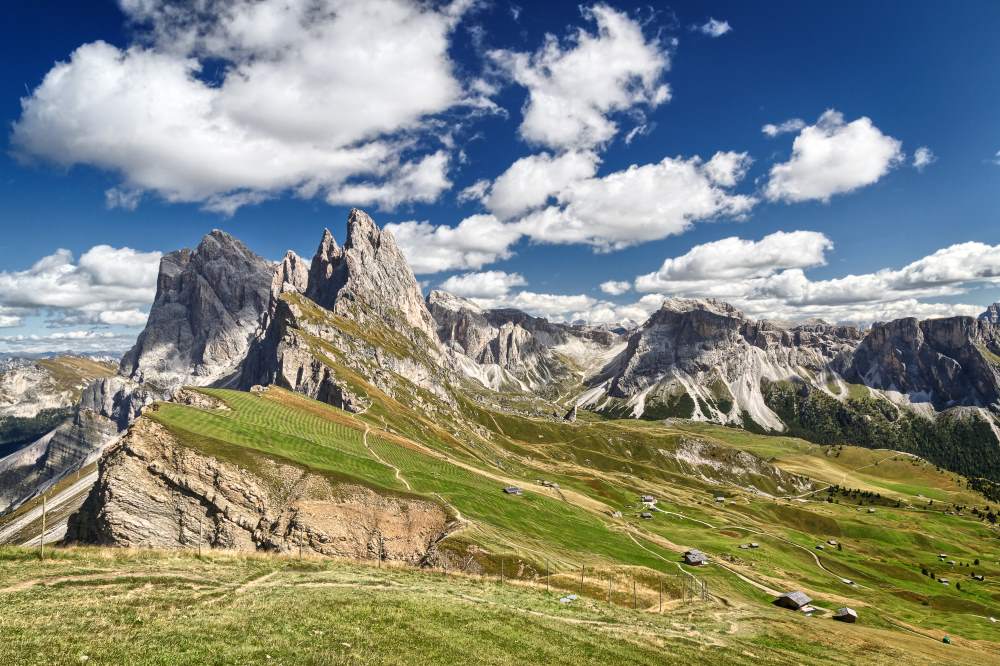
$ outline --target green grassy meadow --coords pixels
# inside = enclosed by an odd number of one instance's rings
[[[676,578],[690,572],[705,582],[720,604],[766,608],[773,592],[803,589],[828,611],[847,604],[858,609],[866,626],[937,640],[945,636],[996,645],[997,627],[989,618],[1000,616],[1000,554],[996,529],[970,514],[948,515],[943,500],[928,508],[930,497],[971,504],[977,496],[961,486],[960,480],[921,461],[890,452],[844,447],[823,447],[786,437],[765,437],[730,428],[685,422],[583,421],[575,424],[477,412],[478,420],[494,424],[488,436],[466,439],[468,432],[443,436],[414,414],[402,426],[376,414],[352,415],[275,387],[260,395],[213,389],[203,392],[225,402],[229,410],[205,410],[165,403],[151,415],[185,443],[223,457],[250,450],[367,485],[382,492],[413,494],[446,504],[469,522],[443,544],[462,553],[474,545],[484,571],[496,572],[501,559],[525,581],[539,581],[546,565],[567,581],[584,565],[593,580],[587,594],[602,598],[600,580],[628,570],[646,595],[664,579],[670,596],[679,594]],[[802,497],[779,498],[723,480],[705,480],[672,468],[660,454],[688,436],[756,454],[793,473],[814,474],[815,490]],[[830,484],[879,490],[883,496],[874,513],[845,496],[829,502],[823,488]],[[709,552],[714,562],[697,570],[680,564],[680,553],[691,546]],[[639,520],[636,496],[646,491],[660,498],[653,520]],[[499,490],[509,482],[526,488],[524,496],[510,498]],[[535,484],[540,477],[560,484],[559,492]],[[957,562],[954,568],[937,560],[941,551]],[[761,543],[759,550],[740,549],[749,540]],[[712,501],[718,492],[727,495],[725,504]],[[841,542],[840,550],[825,544],[829,538]],[[986,576],[985,582],[972,581],[972,572]]]
[[[9,664],[415,664],[677,664],[708,660],[718,664],[919,664],[990,664],[1000,660],[959,639],[952,645],[874,627],[839,625],[831,632],[831,620],[804,617],[763,604],[726,605],[702,601],[668,602],[661,611],[655,598],[642,597],[637,610],[586,596],[566,605],[558,601],[567,590],[477,576],[467,576],[333,560],[219,553],[165,552],[83,548],[60,549],[42,562],[31,550],[0,548],[0,593],[5,605],[0,618],[0,663]]]

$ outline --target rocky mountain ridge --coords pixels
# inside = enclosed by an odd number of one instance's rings
[[[1000,324],[1000,303],[992,303],[979,317],[980,320],[993,324]]]
[[[588,380],[589,389],[580,394],[577,404],[618,415],[639,418],[683,417],[739,425],[752,423],[778,432],[784,428],[779,417],[765,404],[761,382],[797,378],[822,389],[837,378],[837,370],[863,337],[856,328],[814,324],[785,328],[766,321],[753,321],[728,304],[712,300],[668,299],[628,340],[627,348],[601,373]]]
[[[240,369],[239,385],[246,390],[256,385],[275,384],[354,412],[365,409],[368,402],[323,358],[332,357],[384,392],[393,395],[402,390],[397,378],[431,392],[448,402],[452,399],[445,386],[450,368],[413,273],[390,233],[380,230],[365,212],[355,209],[349,214],[345,246],[340,247],[327,229],[308,268],[303,260],[290,251],[275,271],[271,284],[268,310],[262,317],[263,324]]]
[[[472,302],[439,290],[429,292],[427,305],[437,324],[437,334],[442,343],[457,354],[469,358],[477,364],[479,372],[465,364],[466,372],[490,388],[498,391],[513,383],[522,390],[538,390],[552,384],[565,382],[575,374],[590,369],[596,359],[607,357],[622,340],[621,336],[610,331],[550,322],[515,309],[483,310]]]
[[[229,382],[242,362],[267,305],[274,267],[227,233],[215,229],[204,237],[194,250],[185,249],[164,255],[160,263],[156,296],[146,325],[133,348],[122,357],[116,374],[99,379],[85,386],[68,419],[25,449],[0,460],[0,512],[9,511],[56,484],[59,480],[93,462],[139,415],[143,407],[155,401],[168,399],[181,386]]]
[[[166,254],[161,265],[157,294],[146,329],[121,364],[119,375],[94,384],[85,391],[74,417],[14,464],[0,463],[0,486],[15,488],[11,507],[101,454],[151,402],[173,398],[182,385],[231,386],[249,390],[272,383],[355,413],[367,411],[375,391],[445,421],[465,418],[458,404],[470,394],[502,411],[505,395],[542,404],[531,416],[574,420],[580,407],[616,417],[696,419],[773,432],[794,432],[817,441],[844,436],[810,422],[821,402],[825,411],[841,410],[841,422],[864,423],[872,400],[886,413],[907,409],[925,419],[955,408],[997,432],[1000,342],[995,325],[969,318],[888,322],[866,330],[814,321],[792,326],[750,319],[730,305],[717,301],[669,299],[637,329],[626,333],[552,322],[512,309],[484,310],[472,302],[437,290],[425,297],[394,239],[361,210],[351,210],[343,247],[325,230],[313,259],[307,262],[290,251],[277,265],[263,260],[227,234],[213,230],[196,249]]]
[[[156,294],[147,323],[132,349],[125,354],[120,365],[120,374],[134,381],[170,389],[185,384],[205,385],[222,381],[237,371],[245,356],[252,337],[268,304],[274,270],[273,265],[250,251],[244,244],[222,231],[214,230],[205,236],[195,250],[181,250],[167,254],[161,259]]]
[[[437,542],[446,534],[450,518],[437,504],[416,498],[384,497],[363,486],[333,483],[324,477],[259,455],[253,464],[236,465],[180,445],[166,429],[151,420],[140,418],[121,441],[111,446],[101,462],[101,475],[79,512],[70,519],[66,539],[72,542],[151,548],[220,548],[239,551],[305,552],[338,557],[397,560],[418,564],[431,555]]]

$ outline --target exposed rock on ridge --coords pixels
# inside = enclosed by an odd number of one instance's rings
[[[380,495],[362,486],[334,484],[322,476],[276,459],[251,454],[252,464],[237,465],[179,444],[165,428],[146,418],[137,420],[123,439],[112,447],[100,462],[100,476],[79,513],[70,520],[66,541],[132,547],[178,548],[207,547],[246,551],[297,551],[301,545],[304,550],[330,556],[389,559],[418,563],[433,555],[437,542],[445,535],[450,519],[442,507],[422,499]]]
[[[982,313],[979,317],[980,320],[996,325],[996,324],[1000,324],[1000,303],[994,303],[989,306],[986,311]]]
[[[170,389],[185,384],[207,385],[223,379],[234,372],[245,356],[253,335],[258,329],[261,316],[268,306],[273,274],[273,265],[248,250],[243,244],[224,232],[216,230],[206,235],[194,251],[185,249],[165,255],[161,260],[156,296],[145,328],[134,346],[121,360],[121,374],[134,380]]]
[[[601,358],[622,339],[609,331],[549,322],[515,309],[482,310],[472,302],[444,291],[436,290],[428,294],[427,305],[436,322],[438,336],[448,348],[474,361],[479,367],[461,366],[466,373],[493,389],[506,388],[504,379],[509,376],[521,384],[521,388],[535,389],[567,378],[596,358]]]
[[[996,364],[1000,354],[1000,329],[986,321],[965,316],[921,321],[909,318],[874,325],[856,350],[846,375],[849,379],[877,389],[906,394],[912,402],[929,402],[937,409],[945,409],[956,405],[1000,408],[1000,367]]]
[[[592,388],[581,396],[578,404],[625,415],[659,418],[677,416],[741,425],[749,419],[760,426],[779,431],[784,428],[780,419],[766,404],[761,391],[761,380],[781,381],[795,377],[821,387],[836,379],[835,369],[845,361],[862,337],[856,328],[815,324],[786,329],[764,321],[752,321],[729,304],[711,300],[669,299],[629,338],[627,348],[606,371],[590,381]]]
[[[445,387],[447,370],[433,320],[423,300],[416,279],[390,233],[380,230],[366,213],[356,209],[349,214],[346,242],[342,249],[326,229],[307,271],[299,258],[290,252],[276,270],[270,293],[270,310],[265,316],[266,327],[248,355],[241,370],[240,385],[245,389],[258,384],[276,384],[350,411],[362,411],[369,403],[328,362],[344,365],[381,390],[393,396],[398,390],[396,377],[401,377],[449,402],[453,400]]]
[[[435,323],[425,305],[418,285],[408,263],[391,234],[378,228],[372,218],[359,209],[352,209],[348,218],[347,237],[343,250],[339,247],[330,232],[326,230],[311,264],[305,295],[320,306],[337,314],[357,317],[363,324],[366,317],[377,316],[386,324],[395,325],[401,320],[414,330],[422,332],[427,337],[426,344],[436,344]]]
[[[7,462],[0,474],[0,511],[11,510],[92,461],[139,415],[143,407],[157,400],[166,400],[182,385],[206,385],[227,380],[243,360],[267,305],[274,271],[270,263],[249,251],[243,244],[218,229],[205,236],[194,251],[186,249],[165,255],[160,262],[156,296],[147,324],[133,348],[122,359],[117,376],[99,379],[85,388],[72,418],[30,446],[31,450]]]

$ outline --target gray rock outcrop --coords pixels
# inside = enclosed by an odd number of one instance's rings
[[[143,407],[157,400],[167,400],[181,385],[205,385],[228,381],[243,360],[268,305],[274,270],[271,264],[248,250],[243,244],[217,229],[205,236],[195,250],[182,250],[165,255],[160,262],[156,296],[146,326],[132,349],[123,356],[117,375],[93,381],[83,389],[72,418],[30,446],[30,451],[9,460],[0,472],[0,511],[10,511],[96,459],[139,415]]]
[[[979,316],[979,320],[995,325],[1000,324],[1000,303],[993,303]]]
[[[446,347],[469,358],[482,368],[465,366],[466,373],[494,389],[508,388],[498,381],[508,374],[522,384],[522,388],[536,389],[570,378],[621,342],[621,336],[611,331],[550,322],[515,309],[483,310],[471,301],[440,290],[434,290],[427,297],[428,308],[436,322],[438,336]],[[481,369],[496,369],[492,374]]]
[[[217,382],[234,373],[244,357],[269,303],[274,269],[270,263],[251,252],[240,242],[224,232],[216,230],[205,236],[194,251],[185,249],[165,255],[161,261],[156,294],[146,326],[134,346],[121,360],[120,373],[134,380],[169,390],[184,384],[204,385]]]
[[[433,322],[414,276],[392,235],[379,229],[368,215],[355,208],[348,217],[346,242],[341,248],[326,229],[307,271],[299,258],[290,253],[279,266],[272,282],[269,311],[263,318],[267,324],[242,364],[239,383],[244,390],[254,385],[279,385],[350,411],[362,411],[370,401],[335,365],[340,365],[382,391],[394,396],[399,390],[397,376],[431,392],[446,401],[454,401],[446,387],[444,355]]]
[[[381,495],[359,485],[333,483],[325,477],[266,456],[250,454],[238,465],[178,444],[165,428],[146,418],[137,420],[123,439],[111,447],[100,462],[100,476],[79,512],[70,519],[66,542],[133,547],[174,548],[219,548],[243,551],[304,552],[351,558],[375,558],[420,563],[433,556],[438,541],[446,535],[451,519],[442,506],[423,499]]]
[[[845,362],[863,337],[856,328],[813,324],[788,329],[766,321],[752,321],[731,305],[714,300],[668,299],[629,339],[625,349],[608,369],[589,381],[592,388],[581,396],[580,405],[609,409],[626,416],[677,416],[741,425],[749,418],[759,426],[778,431],[785,428],[780,418],[767,406],[761,390],[762,380],[777,381],[796,378],[821,388],[836,377],[835,369]]]
[[[422,333],[426,338],[424,345],[437,345],[435,322],[426,307],[418,285],[410,267],[391,234],[378,228],[372,218],[359,209],[351,209],[348,220],[346,241],[343,248],[339,247],[330,232],[326,229],[310,267],[305,295],[321,307],[337,314],[352,317],[363,323],[374,316],[391,327],[404,322],[407,328]]]
[[[1000,358],[1000,329],[985,321],[965,316],[921,321],[909,318],[874,325],[854,353],[847,375],[849,379],[877,389],[905,394],[914,402],[929,402],[938,410],[956,406],[993,407],[1000,410],[1000,371],[996,359]]]

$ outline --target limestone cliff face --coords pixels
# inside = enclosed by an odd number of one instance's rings
[[[613,404],[616,410],[638,417],[654,415],[675,416],[742,425],[748,418],[758,425],[780,432],[785,426],[766,403],[761,390],[762,381],[799,380],[823,389],[836,378],[836,371],[861,340],[861,333],[856,328],[813,324],[788,329],[765,321],[750,320],[730,304],[709,300],[669,299],[630,337],[626,348],[607,370],[590,381],[592,389],[581,396],[580,404],[600,408]]]
[[[346,243],[342,249],[327,229],[307,270],[299,257],[290,252],[277,268],[270,287],[269,308],[263,319],[265,325],[241,367],[239,385],[246,390],[254,385],[276,384],[350,411],[362,411],[370,403],[330,367],[333,360],[389,395],[397,395],[402,390],[396,378],[402,378],[450,402],[454,400],[446,388],[446,362],[431,316],[421,296],[417,281],[390,233],[380,230],[366,213],[355,209],[349,214]]]
[[[239,465],[179,444],[166,429],[145,417],[136,421],[123,439],[111,447],[101,461],[99,478],[80,511],[70,520],[66,542],[134,547],[183,548],[203,547],[247,551],[297,552],[301,544],[304,551],[331,556],[388,559],[419,563],[433,556],[437,542],[446,535],[451,519],[440,505],[421,499],[378,494],[362,486],[333,483],[327,478],[279,460],[248,454]]]
[[[1000,354],[1000,328],[986,321],[965,316],[921,321],[909,318],[874,325],[854,354],[848,373],[850,378],[873,388],[907,394],[913,402],[928,402],[938,409],[960,406],[991,407],[1000,411],[1000,369],[995,360]]]
[[[11,510],[92,461],[138,417],[143,407],[157,400],[167,400],[181,385],[205,385],[227,381],[243,360],[268,305],[274,270],[271,264],[249,251],[244,245],[224,232],[214,231],[205,236],[194,251],[186,249],[165,255],[161,260],[156,295],[147,324],[133,348],[122,359],[116,376],[100,378],[83,388],[73,418],[31,445],[30,449],[5,463],[0,474],[0,511]],[[295,280],[293,265],[290,279]]]
[[[514,377],[524,388],[536,389],[567,378],[596,359],[600,359],[621,342],[621,336],[610,331],[550,322],[515,309],[482,310],[475,303],[436,289],[427,298],[428,307],[436,323],[438,336],[449,349],[474,361],[478,367],[466,365],[458,367],[490,388],[503,389],[502,379],[507,375]]]
[[[981,314],[978,318],[982,321],[996,325],[996,324],[1000,324],[1000,303],[994,303],[989,306],[986,311]]]
[[[353,209],[350,213],[347,226],[347,237],[344,247],[340,248],[327,229],[311,263],[305,295],[318,305],[337,314],[356,318],[360,324],[374,317],[391,326],[404,323],[408,329],[422,333],[426,340],[420,341],[425,345],[436,345],[438,341],[434,321],[425,304],[412,270],[391,234],[378,228],[372,218],[361,210]]]
[[[268,305],[274,269],[270,263],[249,251],[243,244],[224,232],[216,230],[205,236],[196,250],[181,250],[164,256],[161,261],[156,295],[147,324],[134,346],[121,360],[120,373],[136,381],[170,389],[186,384],[204,385],[219,381],[234,373],[244,357]]]

